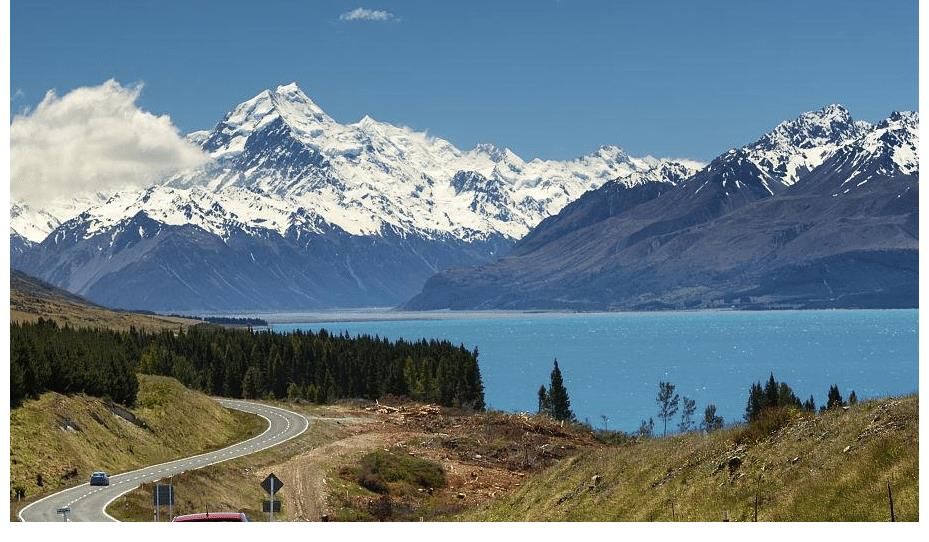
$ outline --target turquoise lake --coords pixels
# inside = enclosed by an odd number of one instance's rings
[[[823,404],[830,384],[837,384],[845,397],[853,389],[859,398],[915,393],[918,388],[918,327],[916,310],[839,310],[823,311],[614,313],[604,314],[511,314],[448,316],[436,319],[381,320],[272,324],[274,331],[327,329],[335,333],[374,334],[390,338],[442,338],[477,349],[489,408],[513,411],[535,411],[538,389],[541,384],[547,384],[554,357],[559,361],[577,418],[602,428],[604,414],[611,429],[635,430],[643,419],[657,416],[655,398],[660,380],[674,382],[680,395],[696,399],[698,422],[707,403],[715,403],[726,422],[741,421],[749,387],[754,381],[767,379],[770,373],[791,385],[801,400],[813,395],[818,406]]]

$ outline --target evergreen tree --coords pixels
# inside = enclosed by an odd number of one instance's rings
[[[751,386],[746,406],[745,420],[750,422],[756,420],[761,415],[762,411],[768,408],[802,408],[803,404],[786,382],[778,383],[772,372],[764,388],[759,381]]]
[[[779,386],[772,372],[769,377],[769,379],[764,388],[764,394],[763,407],[771,407],[778,406],[780,394]]]
[[[544,385],[541,385],[538,391],[538,413],[549,413],[550,409],[550,404],[547,391]]]
[[[693,426],[693,416],[696,410],[696,405],[695,400],[689,398],[683,395],[682,400],[683,407],[681,416],[681,420],[678,425],[678,428],[681,433],[687,432],[691,430]]]
[[[837,385],[832,385],[829,389],[827,397],[827,401],[826,408],[829,409],[837,408],[845,406],[845,402],[841,394]]]
[[[652,418],[647,419],[649,420],[642,420],[640,426],[638,430],[638,435],[644,437],[651,437],[654,432],[654,422]]]
[[[484,409],[484,391],[476,352],[440,340],[394,341],[368,336],[332,335],[328,331],[280,333],[211,327],[195,327],[184,330],[152,333],[131,329],[127,332],[60,327],[51,321],[42,319],[34,324],[11,324],[10,355],[11,381],[11,406],[48,390],[110,397],[131,406],[138,385],[136,371],[175,377],[191,388],[229,397],[306,396],[315,401],[333,401],[345,397],[376,398],[389,393],[458,407]]]
[[[855,391],[853,390],[852,390],[849,395],[848,400],[848,404],[851,405],[856,405],[858,402],[857,396]]]
[[[803,409],[808,412],[815,412],[816,408],[814,397],[811,395],[808,400],[806,400],[803,404]]]
[[[294,401],[298,399],[303,397],[304,393],[300,386],[293,382],[291,382],[287,388],[287,396],[290,401]]]
[[[667,432],[667,422],[678,412],[679,396],[674,392],[675,386],[669,382],[659,382],[659,393],[656,398],[658,406],[658,416],[663,422],[663,437]]]
[[[778,386],[778,400],[776,406],[787,407],[801,408],[802,404],[789,385],[784,382],[780,382]]]
[[[575,416],[570,407],[570,401],[557,360],[555,358],[553,369],[550,376],[550,384],[547,395],[550,405],[550,414],[557,420],[563,421],[566,420],[571,421],[575,420]]]
[[[708,433],[722,428],[724,423],[723,417],[716,415],[717,408],[715,404],[710,403],[707,406],[704,413],[704,418],[701,424],[701,428]]]
[[[25,386],[25,373],[20,358],[11,355],[10,368],[10,407],[14,408],[20,405],[27,396]]]
[[[746,421],[750,422],[757,419],[765,405],[765,395],[761,386],[760,383],[755,383],[751,386],[746,407],[746,411],[744,417]]]

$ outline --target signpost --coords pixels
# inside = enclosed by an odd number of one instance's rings
[[[262,504],[262,512],[281,512],[281,501],[277,500],[264,500]]]
[[[155,522],[159,521],[160,507],[163,506],[169,506],[169,515],[173,512],[173,508],[175,500],[173,485],[156,484],[153,493],[153,503],[155,510]]]
[[[57,514],[59,514],[63,516],[63,521],[68,522],[69,520],[69,514],[71,510],[70,506],[65,506],[67,507],[63,507],[57,508]]]
[[[262,512],[267,511],[269,514],[269,521],[273,521],[273,514],[275,511],[280,512],[280,502],[275,500],[275,494],[283,487],[283,483],[271,472],[261,483],[261,487],[270,495],[270,501],[264,501]]]

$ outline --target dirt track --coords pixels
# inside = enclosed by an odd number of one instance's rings
[[[328,515],[326,477],[335,468],[347,462],[351,455],[364,453],[373,449],[393,446],[397,443],[421,435],[417,433],[398,431],[392,427],[384,427],[382,423],[372,419],[362,418],[339,418],[340,423],[351,420],[351,431],[356,434],[307,451],[291,458],[277,468],[281,479],[290,490],[286,495],[284,505],[292,507],[294,521],[319,521],[324,514]]]

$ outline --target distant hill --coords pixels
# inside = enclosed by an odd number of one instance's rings
[[[530,478],[513,493],[487,503],[484,507],[461,518],[468,521],[721,521],[728,515],[729,521],[753,521],[757,494],[757,521],[889,521],[888,482],[892,487],[896,521],[919,521],[918,396],[881,399],[816,415],[798,413],[784,426],[754,442],[744,439],[745,425],[704,435],[698,432],[646,440],[621,446],[588,450]]]
[[[10,293],[11,321],[33,322],[41,318],[51,319],[62,325],[67,324],[73,327],[106,328],[125,330],[131,327],[156,331],[164,329],[176,329],[202,323],[194,319],[143,314],[109,309],[93,303],[81,297],[51,285],[41,280],[16,270],[11,270]]]

